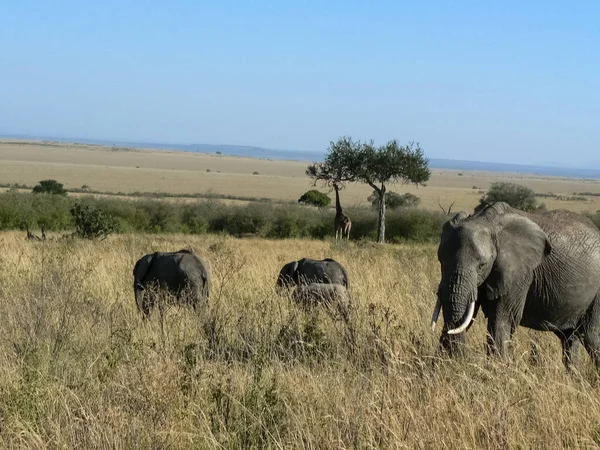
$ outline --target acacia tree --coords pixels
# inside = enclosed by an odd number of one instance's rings
[[[430,177],[428,162],[419,146],[412,143],[404,147],[399,145],[396,140],[389,141],[386,145],[375,147],[372,141],[366,143],[356,142],[348,137],[342,137],[336,142],[331,142],[323,162],[314,164],[308,167],[306,172],[316,183],[320,181],[328,185],[339,185],[345,182],[364,182],[373,188],[378,198],[378,205],[379,215],[377,241],[381,243],[385,242],[385,218],[386,206],[385,197],[388,183],[405,183],[424,184]]]
[[[428,162],[419,146],[411,143],[404,147],[399,145],[395,139],[385,145],[376,148],[371,144],[364,145],[360,152],[359,164],[357,168],[357,179],[366,183],[374,189],[378,196],[379,215],[377,241],[381,243],[385,242],[385,218],[386,208],[385,196],[388,183],[413,183],[417,185],[422,185],[430,178],[430,171],[428,167]]]

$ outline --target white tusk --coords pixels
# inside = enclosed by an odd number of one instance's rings
[[[474,314],[475,308],[475,302],[471,302],[469,305],[465,319],[462,324],[458,327],[454,329],[450,330],[447,331],[448,334],[458,334],[464,331],[469,325],[470,324]]]
[[[431,320],[431,330],[434,331],[441,309],[442,305],[440,298],[438,296]]]

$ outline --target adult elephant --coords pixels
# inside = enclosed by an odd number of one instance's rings
[[[155,305],[158,293],[162,291],[173,296],[178,303],[191,304],[195,310],[202,303],[208,301],[211,284],[211,274],[208,266],[202,258],[190,250],[184,249],[175,252],[157,252],[145,255],[137,261],[133,269],[135,298],[138,309],[147,317]]]
[[[506,355],[506,345],[518,325],[537,330],[554,332],[562,342],[564,363],[569,370],[574,362],[581,341],[599,369],[600,367],[600,232],[592,222],[583,216],[565,211],[553,211],[542,214],[528,214],[512,208],[506,203],[499,202],[488,205],[472,215],[460,212],[444,225],[438,250],[438,258],[441,264],[441,279],[438,289],[438,297],[432,320],[432,329],[442,309],[444,321],[440,344],[451,353],[462,350],[466,332],[480,307],[488,320],[488,353]]]
[[[348,289],[349,284],[347,271],[340,263],[330,258],[319,260],[308,258],[303,258],[300,260],[291,262],[284,265],[279,274],[276,284],[276,288],[280,293],[286,288],[297,285],[314,283],[335,284],[339,284]]]

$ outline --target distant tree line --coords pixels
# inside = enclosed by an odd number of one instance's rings
[[[118,233],[142,232],[147,233],[223,233],[238,237],[248,237],[253,236],[273,239],[294,238],[326,239],[332,237],[332,225],[334,213],[332,209],[315,208],[310,214],[306,214],[306,207],[299,204],[253,203],[246,205],[229,205],[216,200],[202,200],[192,203],[178,203],[167,200],[141,199],[135,200],[118,198],[86,196],[78,198],[60,195],[5,192],[0,195],[0,230],[35,229],[43,225],[47,232],[57,232],[72,231],[81,237],[102,238],[113,232]],[[447,216],[439,212],[413,208],[399,208],[389,212],[387,219],[387,234],[389,242],[435,242],[439,237],[440,230]],[[370,207],[347,208],[352,215],[353,224],[352,235],[354,240],[375,240],[377,236],[378,213]]]

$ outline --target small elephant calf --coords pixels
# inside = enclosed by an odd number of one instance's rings
[[[334,306],[338,309],[344,320],[348,321],[351,298],[345,286],[338,284],[311,283],[306,285],[299,285],[294,291],[292,295],[292,300],[306,307],[310,308],[316,305]]]
[[[204,259],[192,251],[185,249],[175,252],[157,252],[145,255],[137,261],[133,270],[135,299],[138,308],[147,318],[156,303],[158,291],[162,291],[173,296],[176,302],[182,304],[191,304],[196,311],[199,305],[208,301],[211,285],[211,276],[209,268]]]

